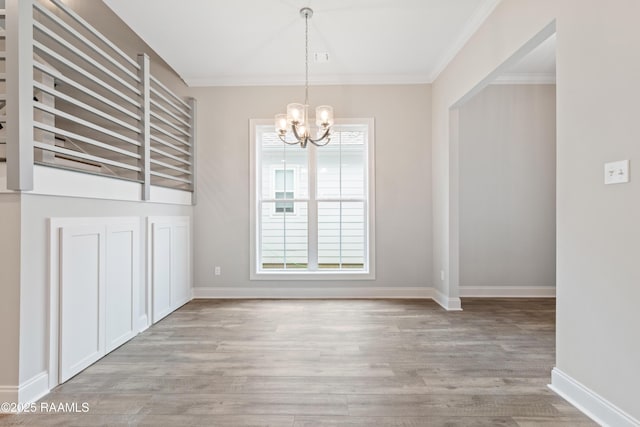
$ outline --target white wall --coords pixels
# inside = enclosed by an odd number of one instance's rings
[[[129,202],[22,194],[21,199],[22,204],[21,217],[22,239],[22,275],[20,307],[20,382],[22,383],[47,370],[48,356],[48,266],[49,262],[48,243],[48,217],[87,217],[136,216],[140,218],[140,248],[142,252],[140,258],[141,283],[145,283],[146,216],[191,216],[192,206]],[[143,287],[139,300],[141,313],[148,313],[148,309],[145,305],[146,293]]]
[[[450,145],[449,124],[450,107],[479,84],[544,28],[555,20],[557,31],[557,368],[600,396],[638,419],[640,415],[637,393],[640,382],[640,334],[638,330],[640,315],[637,305],[640,300],[640,225],[640,180],[634,177],[628,185],[603,186],[603,164],[608,161],[630,159],[632,170],[640,161],[640,105],[637,101],[640,97],[640,56],[636,54],[640,41],[640,27],[636,24],[640,11],[640,3],[635,0],[617,0],[606,2],[595,0],[504,0],[433,84],[434,252],[434,271],[445,270],[448,274],[439,287],[451,295],[457,296],[457,283],[450,280],[451,240],[456,230],[451,228],[450,172],[457,168],[449,154],[457,149]]]
[[[376,196],[376,281],[320,282],[250,281],[249,225],[249,119],[270,119],[277,113],[285,110],[287,103],[300,100],[304,93],[303,87],[246,87],[194,88],[189,92],[198,99],[199,144],[198,203],[195,210],[195,287],[297,287],[400,287],[431,286],[431,212],[430,85],[398,86],[331,86],[310,88],[310,99],[314,105],[329,104],[334,106],[336,116],[342,118],[375,118]],[[221,276],[214,276],[214,266],[221,266]]]
[[[487,287],[497,286],[536,287],[554,287],[556,271],[555,224],[556,136],[555,85],[490,85],[470,100],[459,110],[459,172],[460,286]]]

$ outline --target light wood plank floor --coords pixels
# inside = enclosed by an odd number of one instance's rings
[[[185,426],[365,426],[369,427],[430,426],[593,426],[592,422],[547,388],[555,357],[555,301],[548,299],[525,300],[497,300],[465,299],[463,312],[446,312],[430,301],[382,300],[199,300],[193,301],[58,388],[43,400],[50,402],[86,402],[91,406],[89,414],[31,414],[0,416],[0,425],[69,426],[110,425]]]

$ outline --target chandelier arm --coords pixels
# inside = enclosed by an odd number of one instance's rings
[[[297,130],[297,125],[294,123],[292,123],[292,126],[291,126],[294,137],[298,140],[298,142],[302,141],[304,138],[304,134],[303,137],[300,136]]]
[[[286,144],[289,145],[296,145],[300,142],[298,141],[290,142],[286,141],[285,137],[281,136],[283,135],[278,135],[280,140]]]
[[[311,143],[317,147],[321,147],[326,146],[329,142],[330,144],[331,139],[329,136],[324,143],[321,143],[319,142],[323,140],[321,139],[315,141],[311,140],[310,141]]]
[[[322,136],[316,139],[310,138],[309,136],[308,140],[317,146],[322,146],[326,145],[329,141],[330,140],[329,136],[331,128],[327,128]],[[328,141],[323,144],[319,143],[326,139],[328,139]]]

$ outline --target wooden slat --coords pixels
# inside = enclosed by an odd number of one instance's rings
[[[151,103],[152,109],[156,108],[160,110],[171,117],[178,122],[188,128],[191,128],[191,125],[187,122],[179,117],[168,109],[156,101],[152,99],[151,98]]]
[[[186,111],[177,105],[162,94],[157,90],[155,88],[151,87],[151,93],[169,105],[187,118],[189,118],[190,114]]]
[[[178,126],[172,123],[160,115],[152,111],[151,114],[152,117],[157,120],[169,127],[173,129],[187,137],[187,138],[190,137],[190,133],[185,131],[186,130],[182,129]]]
[[[34,147],[53,152],[75,157],[100,163],[133,171],[139,172],[141,168],[123,163],[79,152],[52,145],[34,141]]]
[[[42,123],[34,121],[34,127],[51,133],[69,138],[75,142],[80,142],[88,144],[107,150],[124,155],[137,159],[142,158],[139,154],[116,147],[73,132],[61,129]]]
[[[133,132],[140,133],[140,129],[113,116],[74,98],[58,91],[53,88],[36,81],[33,82],[34,87],[55,97],[70,103],[82,109],[120,126]]]
[[[191,157],[191,153],[173,144],[163,140],[155,135],[151,135],[150,138],[153,142],[155,142],[172,149],[186,155]]]
[[[140,90],[119,76],[115,74],[110,70],[99,62],[78,49],[70,43],[42,24],[34,20],[34,28],[40,31],[58,44],[67,49],[71,53],[100,71],[114,81],[125,87],[136,95],[141,95]]]
[[[105,60],[117,68],[139,84],[140,80],[139,77],[133,72],[121,63],[113,58],[107,53],[76,30],[38,2],[34,2],[34,6],[38,11],[46,16],[71,35]]]
[[[37,41],[34,41],[34,48],[57,61],[70,68],[77,73],[99,85],[111,93],[130,103],[137,108],[141,107],[140,103],[104,81],[85,69],[79,66],[73,62]]]
[[[154,171],[151,171],[151,175],[166,179],[172,180],[188,184],[191,184],[191,181],[189,180],[166,174]]]
[[[139,146],[140,142],[134,139],[125,136],[75,116],[39,102],[34,101],[33,104],[35,108],[48,112],[56,116],[64,118],[91,129],[113,137],[120,140],[134,145]]]
[[[189,146],[191,144],[186,141],[181,139],[177,136],[152,123],[151,122],[150,128],[151,126],[151,129],[171,138],[176,141],[184,145]]]
[[[166,152],[153,147],[150,147],[150,151],[160,156],[169,158],[187,165],[190,166],[193,164],[191,162],[185,159],[183,159],[177,156],[170,154]]]
[[[137,62],[130,57],[123,51],[119,48],[105,36],[61,1],[57,0],[49,0],[61,10],[83,27],[94,35],[115,52],[132,66],[137,69],[139,69]]]
[[[44,64],[35,61],[34,67],[51,76],[57,80],[78,90],[91,97],[136,120],[140,120],[140,115],[135,113],[103,96],[81,84]]]
[[[191,106],[186,102],[169,89],[161,82],[152,75],[150,77],[152,82],[158,86],[160,88],[166,93],[176,100],[190,111],[191,111]]]
[[[151,163],[162,167],[165,168],[171,169],[186,175],[191,175],[191,171],[175,166],[166,163],[152,158],[150,161]]]

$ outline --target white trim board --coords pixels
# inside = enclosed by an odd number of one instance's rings
[[[446,295],[438,290],[434,289],[434,293],[433,300],[446,310],[449,311],[462,311],[461,302],[460,297],[450,297]]]
[[[415,286],[414,287],[296,287],[275,288],[271,287],[193,287],[193,299],[313,299],[366,299],[370,298],[375,299],[393,298],[404,299],[434,299],[434,290],[430,287]]]
[[[50,392],[48,371],[44,371],[21,384],[18,390],[18,396],[19,402],[23,404],[35,402]]]
[[[579,382],[557,368],[552,369],[552,382],[548,387],[596,422],[603,426],[620,427],[636,427],[640,426],[640,421],[636,419]]]
[[[460,297],[474,297],[497,298],[555,298],[556,294],[556,286],[459,286],[459,293]]]
[[[556,73],[532,73],[526,74],[520,73],[508,74],[508,73],[497,77],[494,81],[489,84],[494,85],[556,85]]]
[[[47,166],[34,165],[34,190],[26,192],[24,194],[33,194],[64,197],[75,197],[91,199],[98,199],[148,203],[154,203],[188,205],[192,205],[192,196],[191,192],[155,186],[151,186],[151,198],[148,202],[141,199],[142,188],[140,183],[98,175],[79,172]],[[0,181],[0,186],[4,182]]]
[[[317,287],[312,288],[292,287],[284,288],[262,287],[193,287],[193,299],[430,299],[448,311],[461,311],[460,298],[450,298],[431,287],[421,286],[400,287]]]

